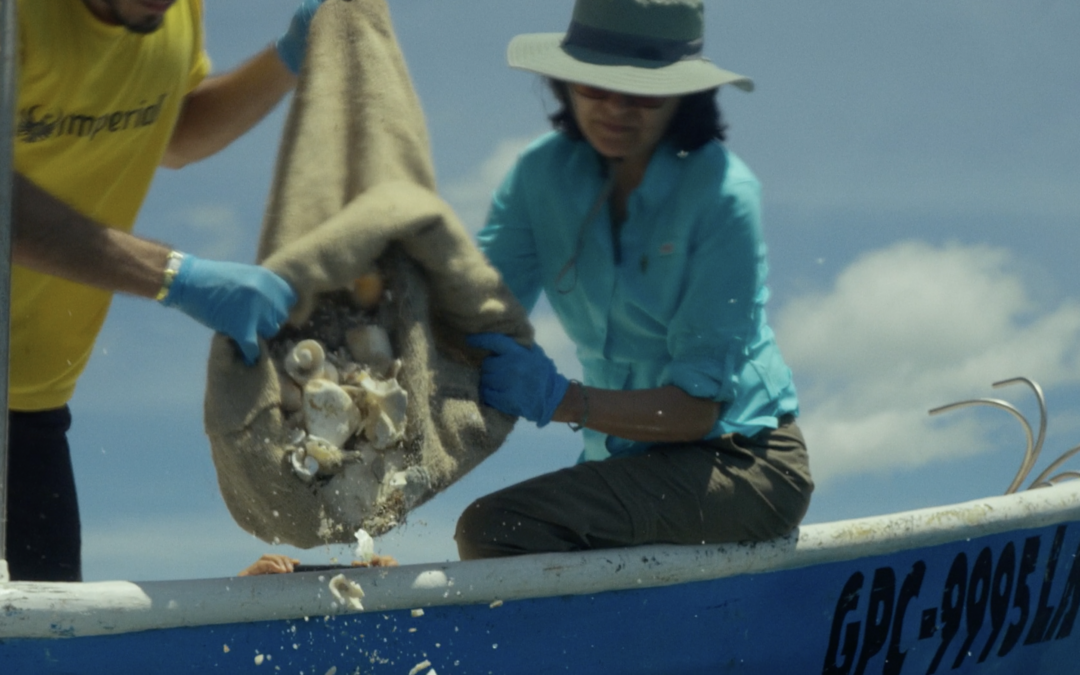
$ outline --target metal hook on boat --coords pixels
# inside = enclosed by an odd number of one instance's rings
[[[1038,404],[1040,417],[1038,435],[1033,434],[1031,425],[1022,413],[1013,405],[999,399],[984,398],[962,401],[931,409],[928,413],[933,416],[952,410],[979,405],[986,405],[1005,410],[1014,416],[1022,425],[1025,432],[1027,444],[1023,461],[1016,475],[1005,494],[1011,494],[1017,491],[1030,474],[1041,452],[1045,438],[1048,418],[1045,400],[1042,389],[1036,382],[1024,377],[1017,377],[993,383],[993,389],[1014,384],[1025,384],[1034,392]],[[1070,458],[1080,453],[1080,446],[1076,446],[1062,455],[1033,480],[1027,489],[1048,487],[1064,480],[1080,478],[1080,471],[1066,471],[1056,474],[1052,473],[1058,469]]]

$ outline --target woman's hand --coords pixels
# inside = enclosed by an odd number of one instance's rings
[[[487,350],[492,353],[484,359],[481,370],[480,395],[483,403],[505,413],[525,418],[542,427],[550,422],[556,409],[562,401],[570,382],[558,372],[553,362],[537,344],[527,349],[506,335],[495,333],[481,333],[468,336],[467,341],[470,346]]]

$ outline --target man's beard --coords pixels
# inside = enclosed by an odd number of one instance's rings
[[[109,11],[111,20],[127,29],[130,32],[137,34],[148,34],[153,32],[162,26],[164,15],[151,16],[137,23],[129,21],[121,15],[117,6],[117,0],[103,0]]]

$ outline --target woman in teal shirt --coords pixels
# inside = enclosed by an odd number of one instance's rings
[[[546,75],[562,107],[553,117],[556,131],[537,140],[523,154],[498,191],[479,244],[518,298],[531,310],[543,289],[577,350],[586,383],[568,382],[538,346],[526,349],[504,335],[474,335],[469,343],[491,352],[482,366],[481,395],[486,404],[537,423],[566,422],[584,431],[585,447],[578,465],[516,485],[474,502],[459,520],[456,537],[462,559],[664,542],[693,544],[766,539],[789,533],[805,514],[812,488],[804,443],[795,421],[799,409],[791,377],[765,318],[767,264],[760,223],[760,187],[751,170],[721,144],[724,133],[714,95],[723,83],[751,89],[750,80],[714,66],[700,57],[703,16],[702,0],[578,0],[568,33],[517,36],[509,47],[510,65]]]

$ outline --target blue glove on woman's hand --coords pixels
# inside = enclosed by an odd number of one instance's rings
[[[297,298],[288,283],[271,271],[258,265],[203,260],[191,255],[185,255],[162,303],[167,306],[176,307],[201,323],[232,338],[238,344],[246,363],[252,366],[260,355],[258,337],[269,338],[276,335]]]
[[[312,18],[317,10],[324,0],[303,0],[295,13],[288,29],[276,42],[276,48],[280,58],[293,74],[299,75],[304,59],[307,47],[307,36]]]
[[[481,333],[468,336],[467,343],[472,346],[493,352],[483,360],[481,371],[480,394],[484,403],[505,413],[525,418],[542,427],[549,423],[556,409],[561,402],[569,386],[569,381],[557,372],[555,365],[538,344],[526,349],[505,334],[491,333]]]

